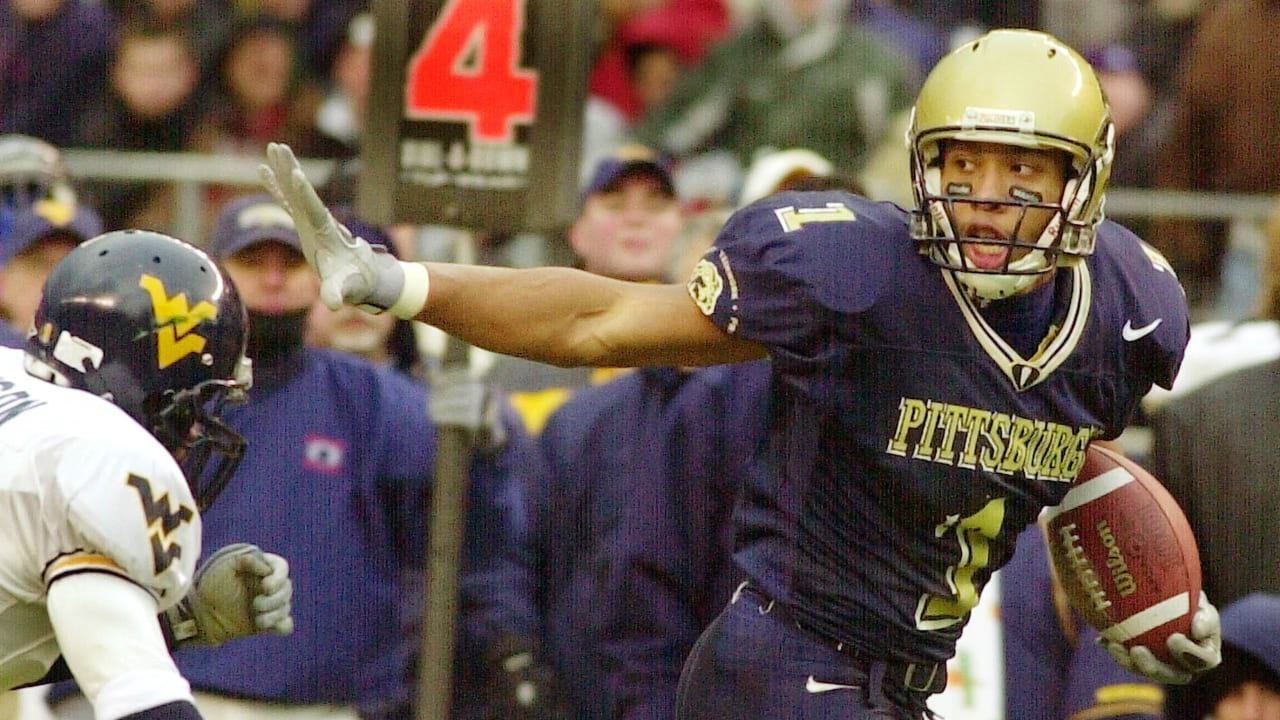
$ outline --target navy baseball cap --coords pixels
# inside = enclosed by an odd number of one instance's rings
[[[44,238],[55,233],[64,233],[74,238],[79,243],[101,234],[105,225],[99,214],[87,205],[77,202],[72,203],[45,198],[19,211],[14,215],[9,234],[0,243],[0,264],[6,264],[19,254]]]
[[[1240,598],[1224,607],[1220,614],[1223,641],[1253,656],[1280,678],[1280,595],[1265,593],[1254,593]]]
[[[615,152],[598,163],[582,194],[583,198],[594,194],[614,190],[622,179],[639,174],[646,174],[658,180],[665,194],[675,198],[675,190],[671,172],[670,159],[646,146],[633,144],[620,147]]]
[[[277,241],[301,251],[301,245],[297,231],[291,216],[267,192],[238,197],[227,203],[220,212],[207,244],[207,251],[216,259],[223,259],[255,244],[266,241]]]

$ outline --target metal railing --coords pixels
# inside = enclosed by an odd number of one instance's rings
[[[73,175],[83,179],[158,182],[172,183],[175,193],[174,226],[169,230],[181,238],[198,238],[204,236],[203,220],[206,216],[204,187],[213,184],[259,187],[258,158],[217,154],[128,152],[105,150],[66,149],[65,157]],[[1217,193],[1129,188],[1113,188],[1108,191],[1107,213],[1114,217],[1219,219],[1229,221],[1264,222],[1277,208],[1277,196],[1266,194]],[[302,164],[309,178],[319,186],[328,178],[335,165],[333,160],[302,159]]]
[[[205,232],[206,202],[205,188],[209,185],[238,185],[247,188],[261,188],[258,171],[261,158],[221,154],[130,152],[105,150],[65,149],[64,156],[70,171],[75,178],[95,181],[160,182],[171,184],[174,189],[174,226],[166,229],[177,237],[188,239],[203,238]],[[317,186],[326,181],[334,168],[335,160],[302,159],[303,169]]]

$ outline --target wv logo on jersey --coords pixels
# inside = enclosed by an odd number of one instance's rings
[[[184,292],[170,297],[161,280],[149,274],[142,274],[138,284],[150,294],[155,319],[159,369],[165,369],[188,355],[201,352],[206,344],[205,338],[193,331],[202,321],[216,318],[217,310],[213,304],[203,300],[191,307]]]
[[[154,497],[150,482],[145,478],[130,473],[127,483],[138,492],[149,533],[149,538],[153,556],[155,574],[159,575],[169,567],[174,560],[181,557],[182,549],[178,543],[170,541],[170,537],[182,524],[191,521],[194,512],[186,505],[180,505],[176,512],[169,512],[169,494],[163,494],[158,498]]]

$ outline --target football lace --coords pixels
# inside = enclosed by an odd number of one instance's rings
[[[1108,599],[1098,576],[1080,544],[1075,523],[1062,526],[1059,530],[1060,543],[1065,553],[1067,561],[1071,563],[1075,571],[1073,574],[1082,589],[1090,599],[1097,611],[1104,611],[1113,604]]]

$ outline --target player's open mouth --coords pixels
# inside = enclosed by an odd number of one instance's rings
[[[974,267],[981,269],[995,269],[1003,266],[1011,249],[1009,245],[1002,243],[983,244],[965,243],[962,248],[966,258]],[[968,236],[974,238],[986,238],[1004,240],[992,231],[979,229]]]

